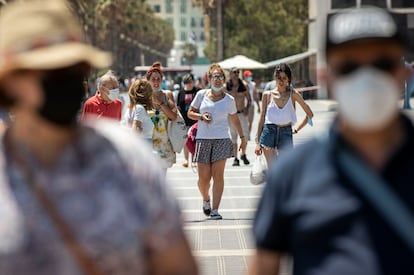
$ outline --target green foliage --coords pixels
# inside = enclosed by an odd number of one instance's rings
[[[183,56],[185,59],[190,65],[194,63],[198,56],[197,51],[197,47],[195,44],[187,42],[187,43],[184,44],[182,48],[183,50]]]
[[[238,54],[242,54],[263,62],[267,62],[276,59],[301,52],[306,49],[305,40],[305,33],[307,26],[303,23],[307,18],[307,0],[241,0],[235,1],[227,0],[224,9],[224,52],[225,58]],[[212,60],[217,61],[215,54],[216,50],[216,39],[212,39],[210,43],[205,50],[205,54]],[[209,12],[214,22],[215,20],[215,10],[210,9]],[[216,29],[212,29],[212,37],[216,36]],[[215,22],[211,25],[214,26]]]
[[[78,15],[87,35],[93,44],[112,53],[114,58],[113,69],[120,74],[125,74],[130,73],[135,65],[139,65],[141,53],[145,55],[146,66],[156,60],[165,61],[165,56],[161,56],[155,52],[167,54],[173,46],[174,38],[174,30],[167,22],[155,16],[153,11],[144,0],[137,1],[125,0],[69,0],[73,9]],[[138,43],[149,46],[146,48],[138,47]]]

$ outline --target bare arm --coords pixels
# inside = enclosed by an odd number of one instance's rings
[[[207,123],[210,123],[211,119],[206,113],[202,114],[199,113],[199,110],[191,106],[190,105],[189,111],[188,109],[187,115],[190,119],[195,120],[200,120]]]
[[[170,247],[154,252],[149,253],[148,265],[149,269],[149,274],[158,275],[197,275],[198,273],[197,266],[187,241],[183,237]]]
[[[132,125],[132,129],[133,129],[139,133],[143,132],[142,131],[142,125],[141,121],[135,120],[134,120]]]
[[[258,126],[255,139],[256,145],[255,153],[258,155],[262,154],[261,153],[261,149],[259,144],[261,133],[262,132],[265,119],[266,109],[267,111],[268,100],[270,92],[269,91],[265,91],[263,94],[262,101],[262,106],[258,123]]]
[[[260,249],[258,249],[255,254],[252,258],[249,268],[249,275],[278,275],[280,271],[280,266],[282,255],[283,254],[268,251]]]
[[[296,129],[296,133],[302,129],[307,123],[308,119],[312,119],[313,117],[313,113],[309,106],[306,103],[300,94],[296,91],[294,91],[293,95],[293,99],[294,103],[296,102],[299,104],[306,114],[306,115],[299,125],[294,129]]]
[[[174,100],[173,95],[171,91],[167,90],[168,91],[162,91],[167,95],[167,99],[166,102],[159,104],[159,106],[171,121],[172,121],[176,120],[177,116],[177,109]]]
[[[235,114],[228,115],[231,121],[231,122],[235,127],[241,139],[241,144],[239,148],[239,150],[245,150],[245,149],[247,145],[247,141],[245,135],[246,134],[247,136],[247,133],[243,133],[243,130],[238,116],[236,112]]]
[[[248,85],[246,85],[246,89],[245,94],[247,101],[247,106],[245,107],[243,112],[246,117],[248,114],[249,107],[252,103],[252,100],[250,94],[250,89]]]

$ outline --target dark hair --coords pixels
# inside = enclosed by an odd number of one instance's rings
[[[277,78],[279,76],[281,72],[284,72],[287,76],[289,80],[289,84],[291,84],[292,80],[292,76],[291,69],[286,63],[281,63],[275,67],[274,74]]]

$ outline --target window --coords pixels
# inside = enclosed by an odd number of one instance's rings
[[[368,5],[375,6],[383,8],[387,8],[386,2],[388,1],[384,0],[362,0],[361,3],[361,5]]]
[[[331,0],[331,9],[338,9],[347,8],[356,7],[356,0]]]
[[[188,13],[187,12],[187,0],[181,0],[180,3],[180,10],[182,14]]]
[[[204,32],[201,32],[200,35],[200,41],[205,41],[205,36]]]
[[[392,8],[414,8],[414,1],[410,0],[392,0]]]
[[[155,12],[156,13],[160,13],[161,12],[161,8],[160,5],[154,5],[153,8]]]
[[[180,41],[184,41],[183,42],[187,41],[187,33],[183,31],[180,33]]]
[[[180,22],[181,27],[186,27],[187,25],[186,18],[185,17],[181,17]]]
[[[165,4],[166,8],[166,13],[171,13],[169,14],[173,13],[173,0],[165,0],[166,2],[165,1],[166,6]]]
[[[196,19],[195,18],[191,18],[191,27],[196,27]]]

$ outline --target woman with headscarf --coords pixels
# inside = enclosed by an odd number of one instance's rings
[[[146,73],[146,78],[149,82],[152,88],[152,99],[154,110],[149,111],[148,113],[154,125],[152,140],[153,142],[153,148],[161,159],[162,161],[162,168],[165,170],[173,165],[176,161],[176,154],[173,149],[167,133],[168,120],[174,121],[177,117],[177,110],[172,92],[168,90],[163,90],[161,86],[163,74],[161,68],[161,62],[155,62]]]

